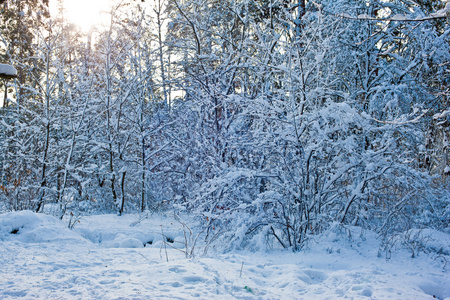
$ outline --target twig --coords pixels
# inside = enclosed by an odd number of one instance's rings
[[[163,243],[166,256],[166,260],[167,262],[169,261],[168,259],[167,246],[166,248],[167,244],[166,246],[167,241],[165,235],[164,236],[162,225],[161,226],[161,232],[163,239]]]
[[[143,255],[143,254],[138,252],[138,254],[142,256],[145,260],[149,261],[150,260]]]

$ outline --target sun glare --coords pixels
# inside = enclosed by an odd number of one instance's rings
[[[79,27],[81,31],[87,32],[93,27],[97,25],[105,22],[106,18],[105,12],[109,10],[111,0],[63,0],[64,10],[64,18],[69,22],[74,24]],[[59,13],[58,8],[57,0],[51,0],[50,5],[54,15]]]

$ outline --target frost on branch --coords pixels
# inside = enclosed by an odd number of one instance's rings
[[[448,18],[450,15],[450,1],[444,8],[437,11],[427,16],[413,17],[411,18],[406,15],[402,14],[396,14],[392,16],[385,18],[381,18],[370,16],[366,14],[360,14],[355,17],[347,13],[340,14],[340,17],[348,19],[363,20],[387,21],[413,22],[420,22],[437,19]]]

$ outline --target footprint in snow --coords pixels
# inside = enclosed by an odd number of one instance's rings
[[[308,284],[318,284],[326,280],[328,277],[324,272],[316,270],[303,270],[298,277],[298,278]]]
[[[187,276],[183,277],[183,281],[188,284],[195,284],[200,283],[206,281],[206,279],[200,276],[196,276],[194,275],[192,276]]]
[[[170,268],[169,267],[169,271],[176,273],[183,273],[187,271],[185,270],[180,266],[174,266]]]

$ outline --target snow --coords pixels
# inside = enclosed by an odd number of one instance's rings
[[[72,231],[67,228],[67,221],[62,221],[51,216],[24,211],[0,214],[0,299],[193,299],[392,299],[450,299],[450,276],[445,261],[450,258],[444,254],[421,253],[413,259],[407,249],[393,249],[390,259],[385,259],[385,255],[377,256],[379,242],[375,234],[356,227],[341,229],[336,228],[318,237],[302,252],[294,253],[290,251],[274,249],[266,252],[252,252],[236,251],[225,253],[210,251],[209,255],[187,258],[183,252],[184,236],[183,226],[170,215],[98,215],[81,217]],[[449,235],[441,232],[431,232],[433,236],[432,246],[448,249]],[[203,252],[200,244],[197,252]]]
[[[384,20],[405,22],[403,21],[416,21],[416,22],[436,19],[441,18],[448,18],[450,15],[450,2],[448,2],[443,9],[441,9],[433,13],[428,16],[424,16],[412,18],[402,14],[397,14],[385,19]],[[356,16],[356,18],[347,13],[342,13],[338,16],[345,18],[351,19],[366,20],[383,20],[366,14],[360,14]]]
[[[450,2],[447,2],[444,8],[435,12],[436,13],[431,14],[431,17],[436,18],[442,18],[449,17],[450,15]]]
[[[408,17],[404,15],[398,14],[395,15],[390,18],[393,21],[404,21],[408,19]]]
[[[450,115],[450,110],[448,109],[440,113],[436,113],[433,117],[435,119],[444,118]]]
[[[26,243],[62,242],[75,243],[86,243],[87,241],[78,234],[68,229],[62,222],[51,216],[40,214],[35,214],[29,211],[19,211],[21,212],[7,213],[0,216],[0,241],[4,242],[11,241]]]
[[[359,19],[371,19],[374,18],[366,14],[361,14],[356,17]]]
[[[0,76],[3,75],[7,76],[8,77],[16,77],[17,75],[17,71],[13,66],[5,64],[0,64]]]

